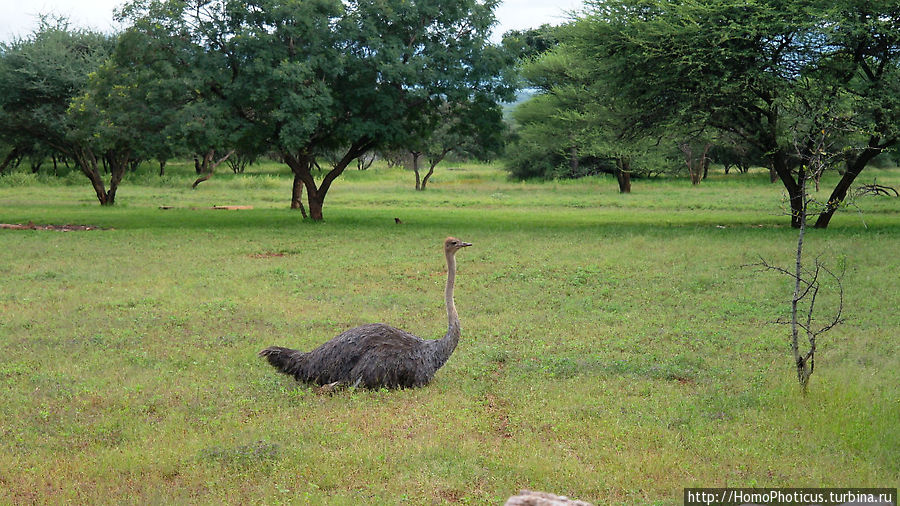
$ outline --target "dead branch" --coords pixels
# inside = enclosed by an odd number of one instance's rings
[[[900,193],[893,187],[872,183],[874,184],[865,184],[856,188],[853,195],[857,197],[866,196],[891,196],[892,192],[894,197],[900,197]]]

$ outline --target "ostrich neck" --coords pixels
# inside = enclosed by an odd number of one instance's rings
[[[456,271],[456,264],[455,257],[452,253],[447,255],[448,275],[445,290],[445,299],[448,316],[448,336],[454,332],[458,338],[460,330],[460,324],[454,301],[453,294]]]
[[[437,368],[441,367],[453,352],[458,342],[460,335],[460,323],[453,297],[456,271],[456,263],[454,253],[447,253],[448,275],[445,290],[445,299],[448,318],[448,330],[445,336],[436,342],[435,359],[435,364]]]

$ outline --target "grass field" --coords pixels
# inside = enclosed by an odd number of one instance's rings
[[[613,178],[537,183],[512,182],[495,166],[439,168],[427,192],[414,192],[411,173],[383,168],[347,172],[327,196],[324,223],[305,223],[287,207],[291,183],[286,170],[270,165],[251,167],[245,175],[219,174],[192,192],[190,166],[170,164],[167,177],[129,173],[112,208],[99,207],[86,180],[76,175],[50,180],[17,174],[0,178],[0,223],[90,224],[108,228],[89,232],[0,229],[0,503],[130,503],[499,504],[523,487],[544,490],[602,504],[680,504],[684,486],[897,486],[900,481],[900,289],[900,198],[869,197],[836,217],[827,231],[810,230],[806,248],[832,265],[846,262],[846,323],[823,337],[808,397],[800,397],[789,355],[788,328],[770,323],[788,311],[789,279],[743,267],[762,258],[788,267],[797,238],[781,210],[781,186],[768,184],[767,174],[715,175],[694,189],[685,179],[635,180],[633,195],[619,195]],[[348,390],[324,396],[277,373],[255,354],[272,343],[308,350],[349,327],[380,320],[429,338],[442,336],[447,327],[442,295],[446,269],[439,245],[448,234],[475,243],[459,254],[456,300],[463,326],[461,345],[427,388],[399,391]],[[900,170],[866,170],[864,180],[900,187]],[[218,211],[207,207],[228,204],[252,205],[254,210]]]

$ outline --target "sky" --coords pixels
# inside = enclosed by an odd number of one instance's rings
[[[27,36],[37,27],[39,14],[50,13],[68,17],[73,27],[89,28],[106,32],[114,31],[119,28],[112,18],[113,9],[124,3],[124,0],[0,0],[0,41],[7,42],[17,37]],[[499,24],[494,30],[494,41],[498,42],[503,33],[512,29],[523,29],[537,27],[545,23],[555,25],[566,21],[568,12],[582,8],[582,0],[504,0],[495,12]]]

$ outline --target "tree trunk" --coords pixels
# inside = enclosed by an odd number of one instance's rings
[[[0,174],[2,174],[6,169],[10,162],[17,158],[19,150],[17,147],[12,149],[12,150],[6,157],[0,165]]]
[[[192,184],[192,189],[194,189],[201,183],[210,179],[212,176],[216,167],[227,159],[236,151],[232,149],[223,157],[214,163],[210,163],[214,156],[215,150],[210,148],[205,156],[201,167],[203,175]],[[195,157],[195,166],[197,162]]]
[[[430,158],[429,161],[430,166],[428,171],[422,180],[421,190],[425,190],[427,183],[434,172],[436,165],[440,163],[445,157],[450,150],[448,149],[444,149],[441,154],[434,158]]]
[[[421,189],[423,192],[426,188],[427,183],[432,175],[433,175],[436,164],[437,163],[432,163],[434,164],[430,164],[430,167],[428,171],[422,179]]]
[[[836,186],[830,196],[824,209],[820,214],[813,227],[823,229],[827,227],[836,210],[840,207],[856,177],[859,175],[868,163],[877,156],[886,148],[894,144],[897,140],[891,140],[884,144],[879,144],[879,138],[873,138],[862,152],[851,161],[849,161],[841,179]]]
[[[291,169],[295,176],[295,180],[300,179],[306,187],[309,216],[313,221],[321,221],[323,217],[323,209],[325,197],[335,179],[340,176],[349,164],[368,150],[373,142],[363,139],[352,144],[341,160],[334,164],[332,170],[326,173],[321,183],[317,186],[310,169],[315,165],[314,157],[306,153],[296,154],[283,150],[282,155],[285,162]]]
[[[811,376],[815,350],[814,345],[805,358],[801,353],[799,347],[800,324],[798,314],[798,305],[805,295],[802,285],[803,280],[802,261],[803,244],[806,225],[806,173],[800,172],[798,179],[798,190],[801,202],[801,206],[798,213],[798,226],[799,230],[795,260],[794,287],[791,309],[791,330],[792,336],[791,347],[795,362],[798,379],[803,396],[807,393],[809,380]]]
[[[215,150],[210,148],[204,156],[201,164],[195,156],[194,160],[195,164],[195,169],[201,176],[194,181],[191,188],[194,189],[201,183],[210,179],[213,175],[212,171],[209,167],[210,161],[214,155]]]
[[[118,187],[126,171],[131,165],[128,154],[126,153],[111,153],[108,156],[111,175],[109,189],[107,192],[107,200],[106,205],[114,205]]]
[[[367,159],[363,156],[357,157],[357,169],[362,171],[367,170],[371,167],[374,162],[376,158],[376,155],[372,154],[372,156]]]
[[[780,178],[788,195],[790,207],[791,223],[792,228],[800,228],[801,224],[800,217],[804,211],[803,202],[803,197],[799,181],[805,176],[804,169],[799,166],[797,179],[795,179],[786,155],[782,149],[778,149],[772,153],[770,161],[773,172]]]
[[[570,151],[569,155],[570,159],[570,168],[572,177],[576,176],[578,172],[579,166],[578,150],[576,146],[570,146]]]
[[[98,169],[98,162],[96,157],[90,148],[79,148],[74,152],[75,162],[82,172],[90,181],[101,206],[108,205],[108,198],[104,183]]]
[[[165,168],[167,161],[165,160],[159,160],[159,177],[163,177],[165,173]]]
[[[121,179],[121,174],[117,175],[117,171],[110,167],[111,173],[111,180],[109,188],[107,191],[107,200],[103,205],[111,206],[115,204],[115,200],[118,187],[118,185]]]
[[[299,209],[304,219],[308,218],[307,212],[302,201],[304,183],[302,179],[295,173],[292,189],[291,209]]]
[[[616,158],[616,175],[620,193],[631,193],[630,165],[630,161],[625,158]]]
[[[105,206],[109,204],[104,184],[98,171],[95,169],[90,172],[92,173],[85,172],[91,182],[99,202],[101,206]]]
[[[415,176],[415,190],[419,191],[423,190],[418,164],[419,159],[421,155],[421,152],[415,151],[409,151],[412,156],[412,161],[413,169]]]
[[[685,161],[688,169],[692,185],[697,185],[705,178],[704,169],[708,166],[707,157],[711,144],[705,143],[702,154],[697,158],[694,157],[694,149],[689,142],[682,142],[679,146],[685,157]]]
[[[324,196],[318,196],[308,195],[309,213],[309,217],[314,221],[323,221],[323,216]]]

